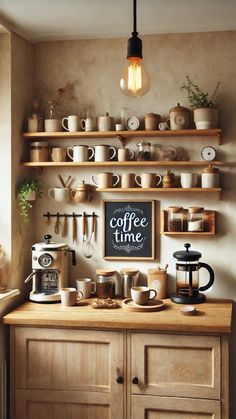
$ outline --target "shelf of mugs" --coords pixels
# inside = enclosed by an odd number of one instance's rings
[[[222,142],[222,129],[204,129],[200,130],[192,129],[184,130],[165,130],[161,131],[157,130],[147,131],[149,130],[123,131],[86,131],[70,132],[66,131],[54,132],[27,132],[22,134],[24,138],[32,139],[45,140],[45,138],[50,139],[69,138],[67,139],[76,138],[115,138],[122,139],[139,137],[137,138],[159,137],[163,138],[172,137],[196,137],[196,139],[200,137],[208,139],[209,137],[216,138],[219,144],[223,143]]]
[[[188,211],[187,209],[183,209],[183,227],[184,231],[170,231],[168,229],[168,212],[167,210],[163,210],[161,214],[161,234],[164,235],[181,235],[202,236],[215,235],[216,233],[216,211],[210,210],[204,210],[203,220],[204,230],[202,231],[187,231],[187,221]],[[174,230],[174,225],[172,224],[171,226]]]
[[[48,161],[44,162],[23,162],[22,165],[26,167],[92,167],[125,167],[123,166],[131,167],[140,166],[140,163],[144,167],[155,167],[153,166],[162,167],[176,167],[180,166],[181,167],[185,166],[194,167],[205,167],[209,166],[209,162],[203,161],[182,161],[166,160],[164,161],[112,161],[96,162],[92,161],[80,162],[73,162],[69,161],[59,162]],[[224,166],[229,165],[229,163],[220,161],[212,161],[211,163],[215,166]]]

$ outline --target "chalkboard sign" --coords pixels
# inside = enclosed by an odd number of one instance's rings
[[[128,201],[113,200],[111,201],[103,201],[103,221],[104,225],[103,244],[103,257],[106,259],[122,259],[153,260],[155,257],[155,236],[154,232],[155,228],[155,201],[140,200]]]

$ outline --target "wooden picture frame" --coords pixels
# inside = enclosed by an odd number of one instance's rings
[[[103,258],[107,260],[155,260],[155,230],[156,226],[155,213],[155,200],[150,200],[135,199],[133,200],[103,200]]]

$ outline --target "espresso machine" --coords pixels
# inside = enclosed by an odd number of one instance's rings
[[[186,250],[183,250],[174,252],[173,256],[176,260],[176,293],[172,294],[170,297],[173,302],[183,304],[194,304],[203,303],[206,299],[205,295],[201,291],[205,291],[213,285],[214,281],[214,272],[212,268],[208,264],[198,261],[202,256],[200,252],[196,251],[190,250],[191,244],[187,243],[184,246]],[[209,277],[208,283],[199,287],[199,270],[203,268],[206,269],[208,273]]]
[[[32,273],[26,278],[25,283],[27,283],[32,279],[32,290],[30,293],[29,299],[34,302],[43,303],[61,302],[60,291],[61,288],[68,287],[69,275],[69,254],[72,253],[72,265],[76,265],[75,252],[76,251],[69,249],[68,244],[51,242],[51,235],[44,235],[45,242],[37,243],[32,246]]]

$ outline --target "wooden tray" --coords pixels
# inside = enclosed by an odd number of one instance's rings
[[[122,308],[130,311],[143,312],[159,311],[165,308],[165,305],[163,301],[154,299],[155,300],[150,300],[147,305],[139,305],[135,303],[134,302],[131,298],[128,298],[122,301]]]

